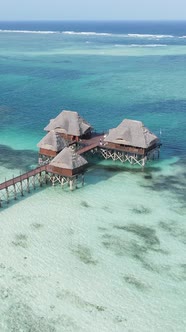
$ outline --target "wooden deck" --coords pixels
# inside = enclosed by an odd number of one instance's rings
[[[103,138],[104,140],[104,135],[102,134],[98,134],[94,136],[89,139],[86,139],[82,140],[79,142],[81,146],[77,151],[77,153],[81,155],[82,154],[91,150],[99,146],[100,147],[102,146]]]

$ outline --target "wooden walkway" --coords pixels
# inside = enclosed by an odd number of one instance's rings
[[[18,200],[16,199],[20,196],[24,196],[24,192],[30,193],[30,190],[33,189],[35,190],[37,186],[42,187],[43,185],[48,183],[48,178],[49,180],[48,174],[50,171],[48,167],[48,164],[46,164],[20,175],[16,177],[14,177],[1,183],[0,184],[0,208],[1,208],[4,202],[9,203],[11,199]]]
[[[12,197],[15,201],[19,195],[24,196],[25,191],[29,193],[31,188],[36,189],[36,184],[41,187],[43,183],[47,183],[50,178],[49,174],[54,172],[49,164],[45,164],[18,176],[12,178],[1,183],[0,184],[0,207],[2,207],[2,202],[10,203],[9,202]],[[104,136],[103,134],[94,134],[94,136],[89,139],[84,139],[80,141],[80,147],[76,152],[80,155],[98,147],[102,147]]]
[[[104,138],[104,135],[103,134],[99,134],[94,136],[89,139],[85,139],[80,141],[81,146],[77,152],[77,153],[81,155],[82,154],[91,150],[97,147],[102,145],[102,142]]]
[[[11,179],[3,182],[4,183],[0,183],[0,190],[6,189],[7,188],[11,186],[13,186],[18,183],[30,178],[31,177],[36,175],[44,171],[47,171],[47,165],[43,165],[25,173]]]

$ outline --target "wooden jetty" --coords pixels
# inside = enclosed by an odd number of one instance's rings
[[[6,200],[6,203],[10,203],[9,202],[12,197],[15,201],[17,199],[19,195],[24,196],[25,191],[29,193],[31,189],[36,189],[36,185],[42,187],[43,184],[48,182],[48,176],[47,165],[43,165],[36,168],[18,176],[12,178],[8,180],[6,180],[2,183],[0,183],[0,207],[2,207],[2,202]]]

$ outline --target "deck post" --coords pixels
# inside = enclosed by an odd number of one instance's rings
[[[9,194],[8,187],[6,187],[6,192],[7,204],[9,203]]]
[[[82,173],[82,186],[84,186],[84,173]]]
[[[42,175],[40,171],[39,173],[39,182],[41,188],[42,186]]]
[[[144,167],[147,160],[147,157],[145,155],[142,160],[142,167]]]
[[[17,199],[16,194],[17,194],[16,191],[16,186],[14,182],[14,174],[13,176],[13,181],[14,195],[14,200],[16,200]]]
[[[53,187],[55,184],[55,178],[54,173],[51,179]]]
[[[29,179],[29,176],[27,179],[27,192],[30,193]]]
[[[45,184],[49,183],[48,182],[48,173],[49,172],[45,171]]]
[[[21,196],[24,196],[23,191],[23,187],[21,177],[20,175],[20,182],[21,192]]]
[[[73,178],[70,178],[69,182],[70,186],[70,190],[72,191],[73,190],[73,186],[74,182]]]

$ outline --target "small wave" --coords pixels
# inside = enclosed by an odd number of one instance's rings
[[[142,45],[138,44],[132,44],[128,46],[133,47],[153,47],[151,48],[156,47],[165,47],[168,45],[166,44],[146,44]]]
[[[10,30],[0,29],[0,32],[7,33],[22,33],[39,34],[59,34],[76,35],[94,36],[110,36],[113,34],[108,33],[104,33],[90,32],[86,32],[66,31],[51,31],[27,30]]]
[[[185,34],[184,36],[180,36],[179,39],[185,39],[186,38]]]
[[[105,33],[89,32],[82,32],[68,31],[64,31],[61,33],[65,34],[74,35],[79,35],[94,36],[110,36],[113,35],[109,33]]]
[[[174,36],[172,35],[160,35],[156,34],[158,35],[150,34],[128,34],[128,37],[135,38],[153,38],[157,39],[166,38],[174,38]]]
[[[157,35],[149,34],[117,34],[102,32],[89,32],[83,31],[77,32],[79,31],[55,31],[35,30],[26,30],[0,29],[0,33],[16,33],[35,34],[58,34],[73,35],[92,36],[103,36],[107,37],[111,36],[113,37],[134,38],[144,38],[155,39],[170,38],[174,38],[174,36],[172,35],[161,35],[155,34]],[[186,38],[186,36],[181,36],[183,37],[178,37],[181,38]]]
[[[140,44],[133,44],[125,45],[119,44],[115,44],[115,47],[126,47],[124,48],[129,47],[134,47],[145,48],[147,47],[151,48],[160,47],[165,47],[169,45],[165,44],[142,44],[144,45]]]
[[[0,32],[7,33],[21,33],[36,34],[55,34],[60,32],[58,31],[41,31],[25,30],[4,30],[0,29]]]

